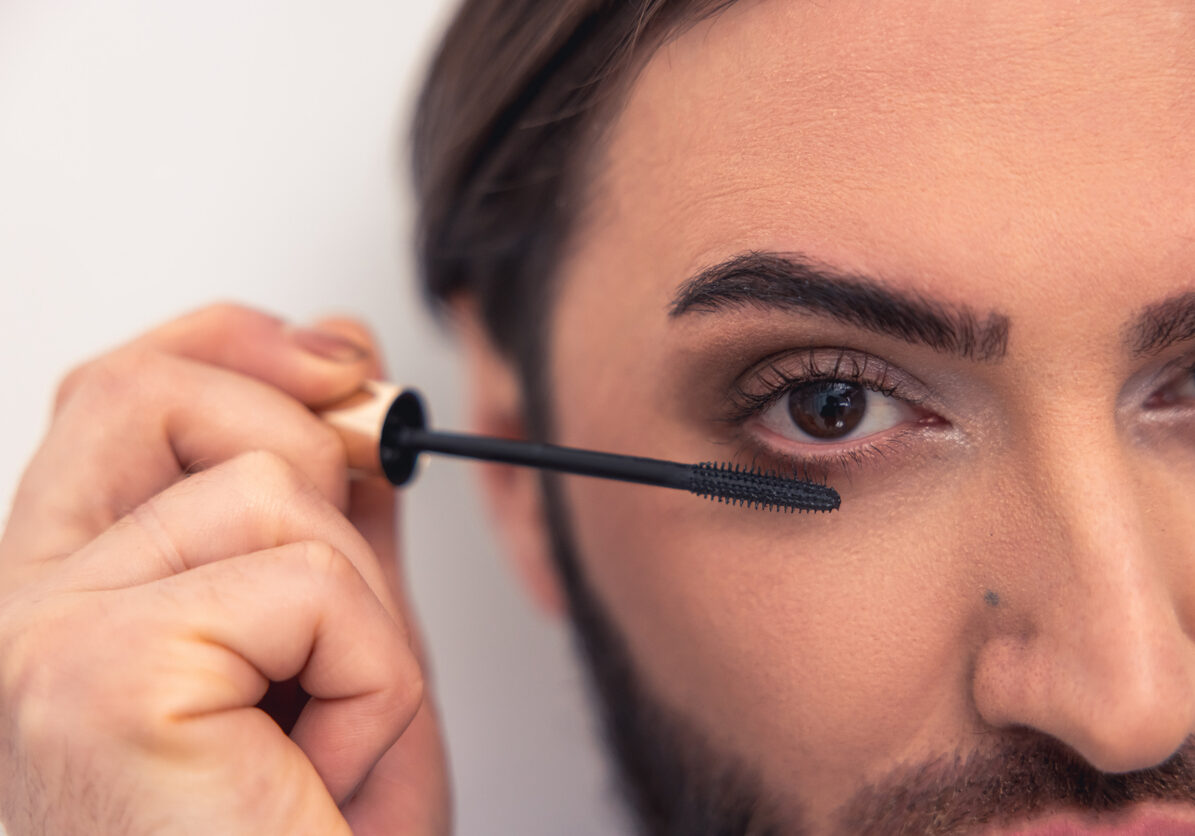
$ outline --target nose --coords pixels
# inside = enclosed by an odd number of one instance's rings
[[[1190,539],[1192,510],[1183,506],[1180,492],[1161,492],[1114,444],[1089,447],[1083,454],[1057,454],[1042,465],[1033,487],[1020,499],[1034,507],[1022,518],[1034,521],[1016,535],[1018,569],[996,607],[990,607],[973,673],[973,697],[981,717],[994,727],[1028,727],[1057,738],[1102,772],[1127,772],[1158,765],[1179,748],[1195,726],[1195,647],[1188,632],[1192,621],[1185,609],[1194,598],[1195,540]]]

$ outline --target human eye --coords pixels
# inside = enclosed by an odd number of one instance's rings
[[[765,359],[744,373],[735,384],[732,400],[736,411],[733,419],[742,427],[748,443],[756,452],[804,472],[822,471],[865,464],[872,457],[889,457],[895,448],[907,446],[908,435],[944,425],[945,421],[925,406],[925,389],[916,379],[873,355],[840,348],[817,348],[786,352]]]
[[[1181,407],[1195,407],[1195,358],[1189,357],[1179,363],[1177,372],[1168,383],[1156,391],[1149,399],[1146,404],[1147,408],[1158,409]]]

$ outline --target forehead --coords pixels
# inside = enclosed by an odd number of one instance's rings
[[[1045,294],[1116,278],[1124,286],[1146,280],[1159,292],[1191,277],[1195,232],[1195,4],[1181,3],[920,2],[916,0],[819,3],[745,0],[662,47],[639,76],[610,135],[595,194],[594,231],[630,258],[623,274],[637,275],[654,308],[686,274],[744,248],[795,250],[850,268],[892,276],[927,291],[1001,304],[996,287]]]

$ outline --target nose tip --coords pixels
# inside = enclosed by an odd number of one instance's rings
[[[1155,683],[1137,681],[1115,683],[1103,690],[1113,692],[1109,699],[1090,707],[1090,721],[1076,723],[1072,729],[1060,729],[1059,734],[1093,767],[1104,773],[1126,773],[1154,767],[1166,760],[1181,747],[1191,732],[1192,720],[1186,703],[1190,698],[1189,693],[1176,695],[1168,688]]]
[[[1029,641],[992,640],[980,653],[974,679],[976,704],[986,722],[996,727],[1023,727],[1043,732],[1069,747],[1094,768],[1104,773],[1125,773],[1158,766],[1183,746],[1195,727],[1195,674],[1181,642],[1166,641],[1176,636],[1122,637],[1119,642],[1088,636],[1078,644],[1060,646],[1041,634]]]

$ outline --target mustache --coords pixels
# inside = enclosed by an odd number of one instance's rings
[[[1195,739],[1190,738],[1162,764],[1144,770],[1114,774],[1099,772],[1066,745],[1036,731],[1001,732],[1002,741],[995,749],[973,753],[965,757],[941,758],[916,766],[899,769],[883,781],[860,790],[842,808],[838,825],[843,833],[944,836],[966,832],[981,825],[1013,821],[1053,811],[1070,810],[1081,813],[1111,813],[1146,801],[1195,803]]]

